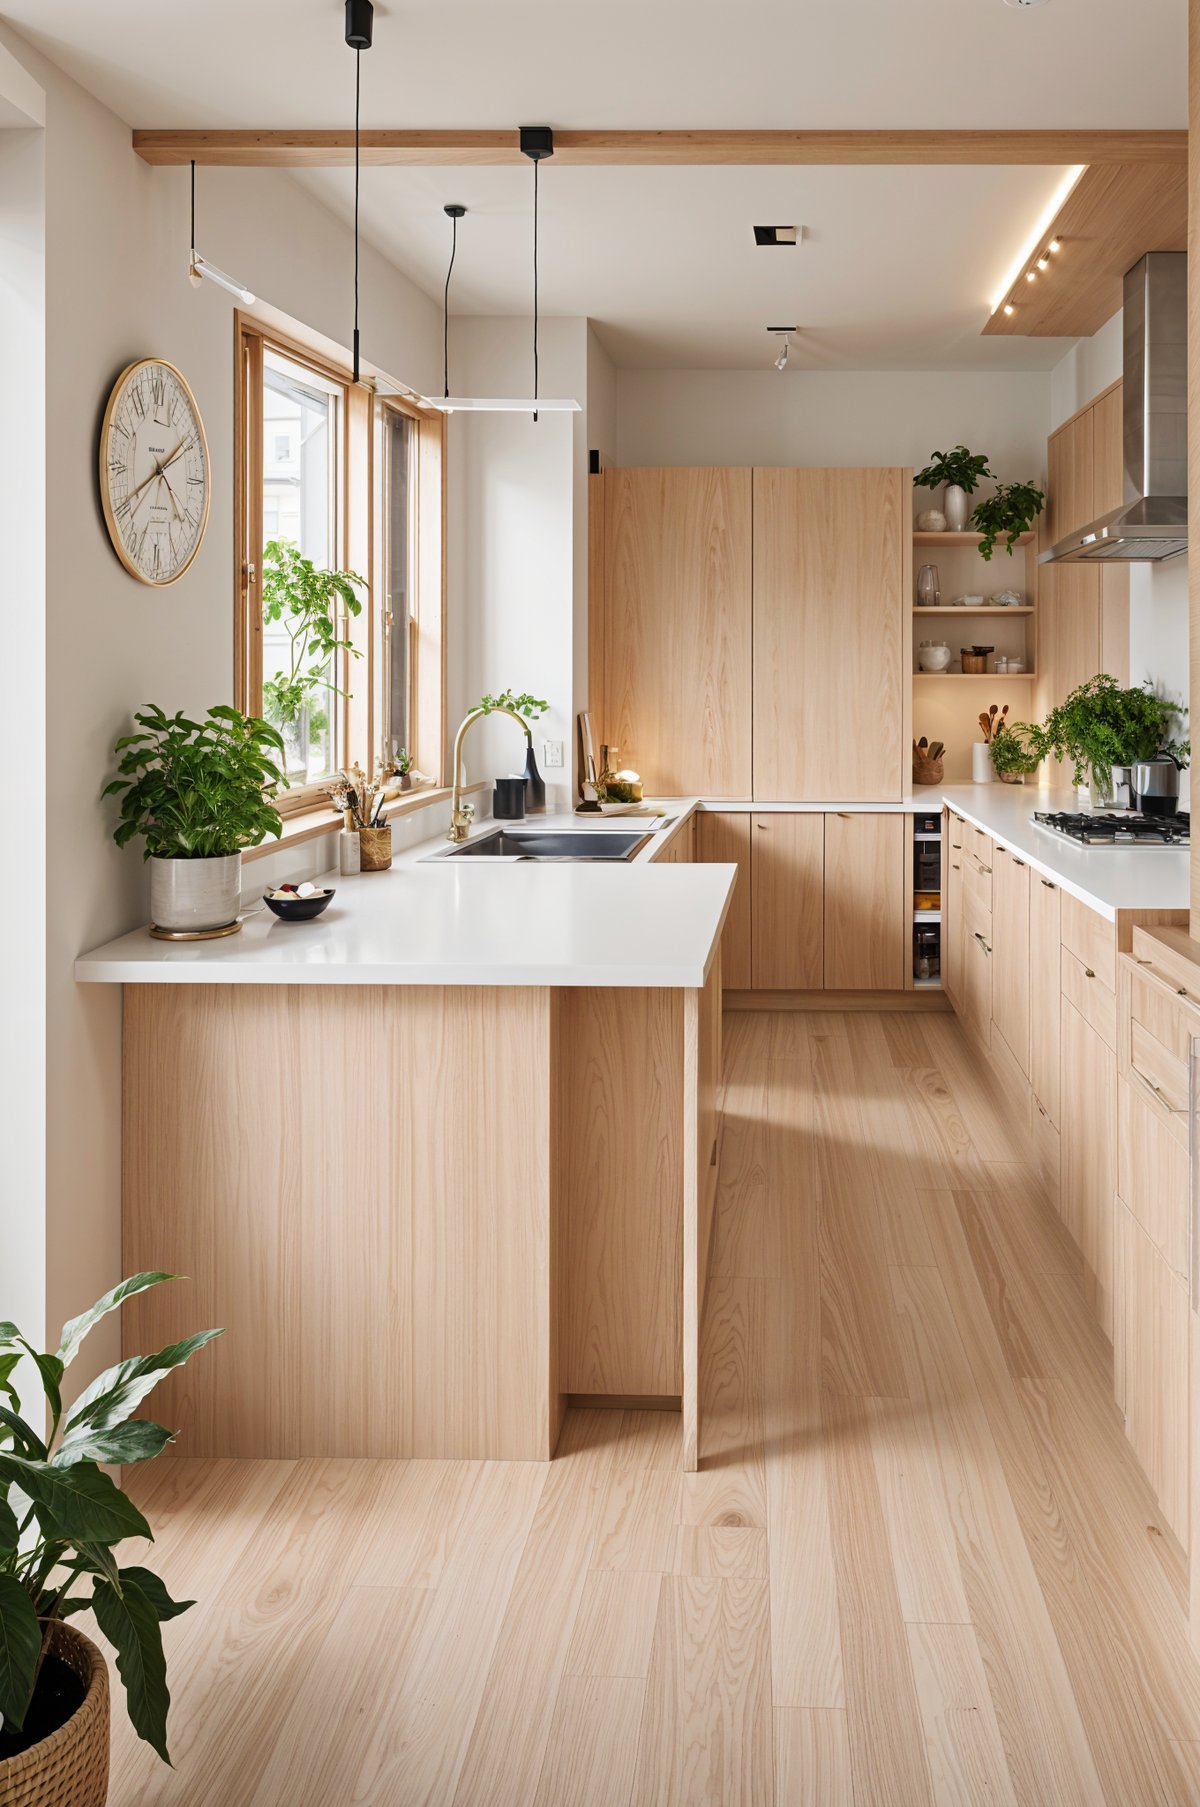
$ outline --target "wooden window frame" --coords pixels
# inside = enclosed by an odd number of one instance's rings
[[[366,580],[362,614],[348,623],[348,637],[362,656],[360,662],[342,654],[338,682],[352,693],[343,708],[338,763],[375,767],[383,728],[383,642],[380,600],[385,579],[382,511],[376,509],[376,426],[381,410],[395,410],[414,420],[410,513],[411,603],[409,752],[428,783],[439,788],[445,780],[446,653],[446,440],[444,415],[394,395],[379,396],[373,382],[354,384],[351,368],[296,328],[287,333],[271,322],[236,311],[234,319],[235,383],[234,428],[234,704],[246,714],[262,710],[262,602],[261,598],[263,435],[251,429],[261,418],[264,354],[270,349],[338,386],[341,392],[337,556],[341,567],[359,572]],[[325,783],[294,784],[276,800],[284,817],[310,811],[327,800]]]

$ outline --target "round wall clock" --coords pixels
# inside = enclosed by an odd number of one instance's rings
[[[207,527],[210,493],[208,445],[196,400],[180,371],[163,359],[147,358],[132,362],[118,377],[105,410],[99,448],[100,488],[106,522],[117,554],[128,571],[143,583],[160,587],[178,580],[194,558]]]

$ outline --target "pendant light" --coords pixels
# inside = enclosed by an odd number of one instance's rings
[[[201,256],[196,249],[195,160],[190,164],[191,180],[191,238],[188,277],[193,287],[200,288],[202,278],[206,279],[225,289],[247,305],[253,305],[256,296],[240,282]]]
[[[371,48],[373,39],[373,0],[345,0],[345,42],[355,52],[354,227],[354,320],[352,344],[353,356],[353,380],[356,385],[360,378],[359,287],[360,238],[359,227],[361,51]]]
[[[457,223],[468,210],[459,204],[449,204],[443,209],[453,222],[451,256],[446,278],[444,301],[444,396],[428,404],[443,412],[531,412],[536,423],[541,412],[581,412],[580,405],[574,398],[542,399],[539,394],[538,200],[538,166],[541,160],[553,155],[553,133],[550,127],[521,127],[520,132],[520,151],[534,163],[533,258],[533,399],[450,396],[448,375],[448,308],[450,281],[456,255]]]

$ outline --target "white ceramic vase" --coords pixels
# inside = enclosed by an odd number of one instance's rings
[[[961,486],[954,484],[946,484],[944,491],[943,511],[945,515],[947,531],[962,532],[967,529],[970,513],[970,504],[968,494]]]
[[[227,926],[237,918],[241,902],[240,870],[241,854],[203,859],[169,859],[153,857],[149,860],[151,921],[156,928],[180,932],[198,932]]]
[[[995,775],[988,744],[984,742],[977,742],[972,744],[972,781],[979,784],[992,782]]]

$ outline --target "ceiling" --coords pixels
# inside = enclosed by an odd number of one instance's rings
[[[1136,55],[1111,53],[1128,35],[1129,0],[1057,0],[1027,11],[989,0],[645,0],[376,0],[375,47],[362,58],[363,125],[438,128],[548,123],[562,127],[1164,127],[1186,125],[1186,9],[1181,0],[1139,0]],[[1045,368],[1062,352],[1059,340],[981,339],[988,304],[1063,173],[1051,168],[571,168],[542,167],[542,305],[546,312],[591,316],[616,360],[624,365],[754,367],[769,363],[765,326],[799,323],[796,366]],[[343,0],[199,0],[147,10],[145,0],[0,0],[1,16],[133,125],[148,127],[344,127],[352,122],[353,62],[343,43]],[[452,306],[456,312],[528,312],[531,175],[529,169],[368,169],[363,176],[363,233],[439,301],[450,237],[443,202],[466,203]],[[296,176],[347,218],[353,193],[347,172],[322,170]],[[807,236],[800,250],[756,250],[754,223],[803,223]]]

